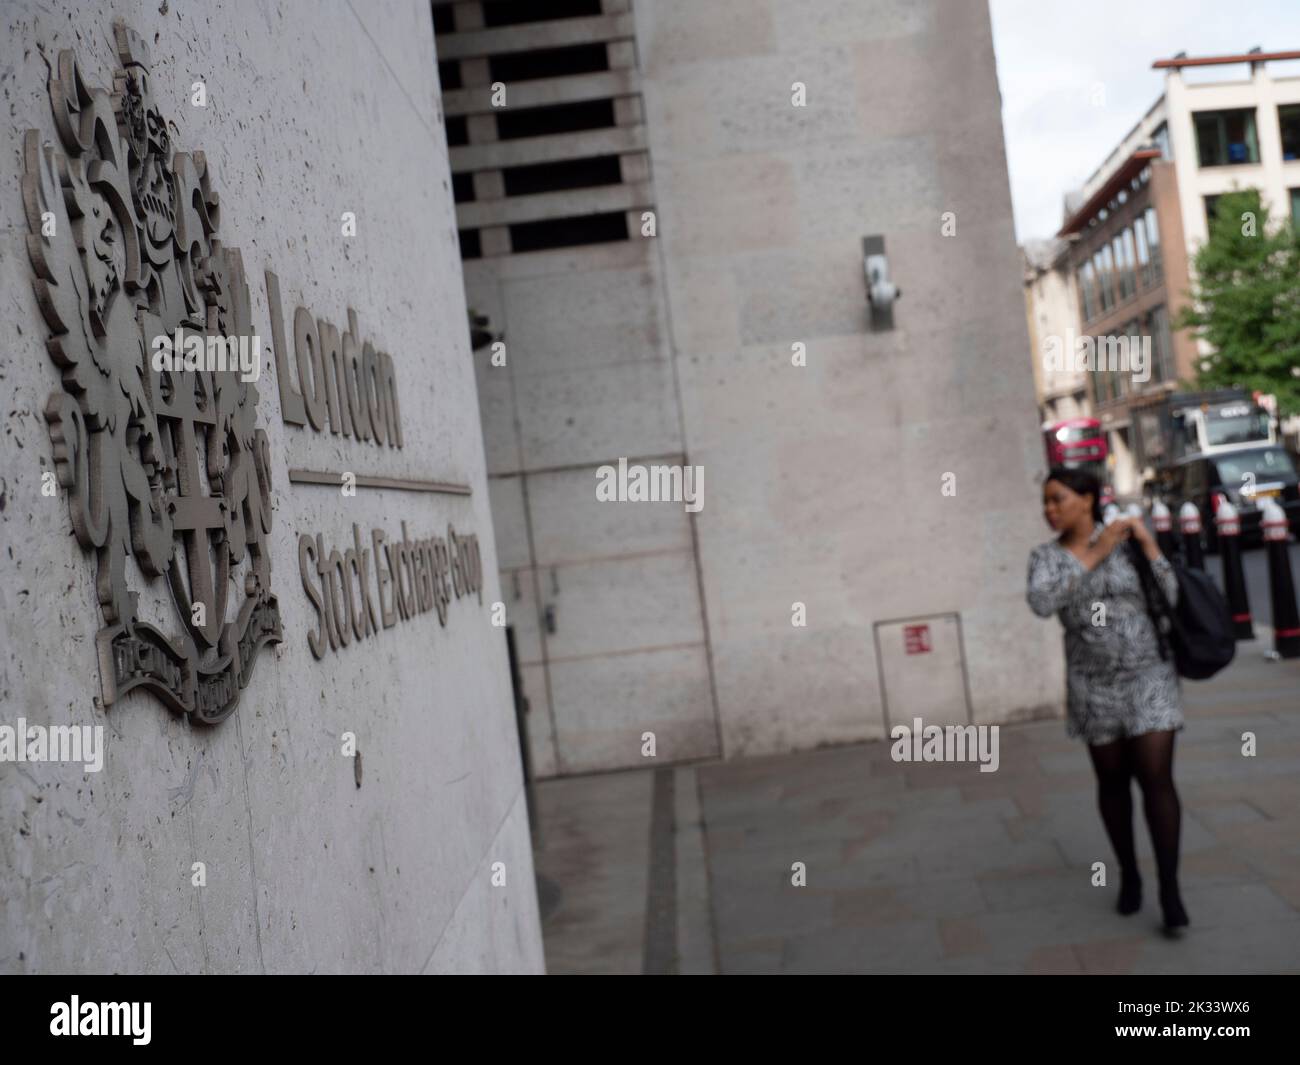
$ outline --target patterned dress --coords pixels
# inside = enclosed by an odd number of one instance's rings
[[[1067,673],[1067,734],[1097,746],[1119,738],[1184,727],[1179,680],[1172,657],[1161,660],[1155,627],[1148,613],[1139,577],[1123,541],[1091,571],[1056,540],[1034,547],[1029,559],[1027,600],[1033,612],[1044,618],[1056,612],[1063,626]],[[1170,563],[1162,556],[1151,563],[1153,571],[1171,604],[1177,604],[1177,578]],[[1089,542],[1094,544],[1105,526],[1097,522]]]

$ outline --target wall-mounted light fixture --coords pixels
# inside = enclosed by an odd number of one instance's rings
[[[863,237],[863,259],[865,279],[873,329],[888,329],[893,327],[893,304],[903,293],[889,280],[889,268],[882,236],[874,235]]]

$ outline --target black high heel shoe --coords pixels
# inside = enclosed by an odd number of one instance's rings
[[[1122,876],[1120,892],[1116,907],[1119,914],[1127,916],[1140,911],[1142,900],[1142,881],[1138,875]]]
[[[1163,914],[1164,923],[1163,927],[1166,934],[1175,935],[1179,934],[1190,924],[1190,920],[1186,912],[1177,887],[1168,890],[1162,889],[1160,895],[1160,902]]]

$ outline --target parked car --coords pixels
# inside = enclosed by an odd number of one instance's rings
[[[1262,540],[1260,499],[1267,497],[1275,499],[1287,515],[1291,531],[1300,535],[1300,480],[1293,457],[1281,446],[1267,446],[1212,455],[1193,454],[1163,470],[1157,490],[1177,518],[1178,509],[1186,501],[1194,502],[1202,514],[1202,543],[1208,551],[1216,551],[1218,538],[1213,516],[1225,498],[1240,514],[1242,541],[1248,544]]]

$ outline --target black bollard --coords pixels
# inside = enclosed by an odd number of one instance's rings
[[[1157,544],[1161,552],[1166,558],[1173,559],[1178,552],[1177,540],[1172,531],[1172,516],[1167,506],[1161,500],[1154,500],[1151,509],[1151,515],[1156,537]]]
[[[1289,558],[1289,531],[1287,518],[1281,507],[1269,498],[1261,502],[1263,535],[1268,549],[1271,606],[1275,650],[1281,658],[1300,658],[1300,612],[1297,608],[1296,594]]]
[[[1201,518],[1199,510],[1195,504],[1189,501],[1182,505],[1179,516],[1186,567],[1204,571],[1204,557],[1200,538],[1201,530]]]
[[[1219,541],[1223,573],[1223,585],[1233,622],[1236,640],[1254,640],[1253,627],[1243,569],[1240,545],[1240,522],[1238,513],[1231,503],[1223,498],[1214,514]]]

